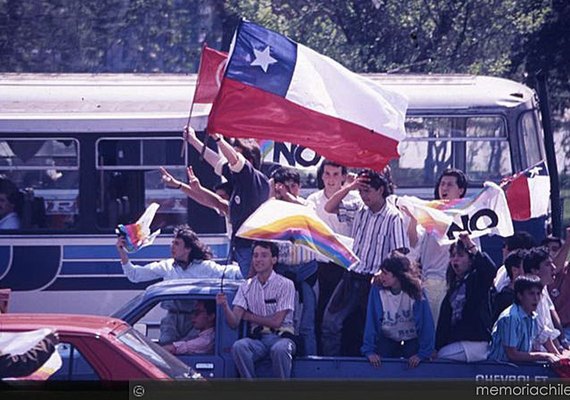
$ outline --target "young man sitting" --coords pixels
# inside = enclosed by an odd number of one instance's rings
[[[163,346],[166,350],[173,354],[186,354],[190,355],[199,354],[213,354],[215,339],[215,329],[216,305],[214,301],[197,301],[194,309],[192,313],[191,321],[194,329],[198,331],[198,336],[184,341],[176,341],[171,344]]]
[[[490,350],[488,358],[491,360],[511,362],[546,361],[553,363],[560,359],[557,355],[545,352],[538,352],[532,351],[532,343],[538,335],[537,318],[536,311],[542,295],[543,285],[538,277],[526,275],[517,278],[514,285],[515,295],[515,303],[502,312],[493,329]]]
[[[297,350],[294,340],[293,320],[295,289],[292,281],[274,272],[273,268],[277,262],[279,252],[276,244],[268,242],[254,242],[253,249],[252,267],[256,274],[240,286],[233,301],[233,309],[229,306],[225,293],[218,293],[216,300],[218,305],[222,306],[228,324],[234,329],[238,327],[241,320],[250,321],[250,328],[249,337],[237,340],[232,347],[232,354],[237,368],[241,377],[248,379],[255,378],[255,362],[269,354],[271,359],[274,376],[281,379],[289,378],[291,374],[293,356]]]

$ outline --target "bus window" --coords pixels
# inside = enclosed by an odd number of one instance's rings
[[[162,166],[166,167],[178,180],[187,181],[185,169],[187,161],[186,156],[181,157],[180,152],[182,144],[181,138],[168,137],[150,138],[102,138],[97,141],[96,150],[98,177],[98,226],[103,229],[113,228],[120,223],[124,224],[134,222],[153,201],[161,205],[153,222],[153,227],[167,229],[179,224],[187,222],[187,213],[188,199],[182,191],[167,189],[161,181],[161,176],[158,169]]]
[[[72,138],[41,138],[21,139],[8,139],[0,141],[0,173],[5,175],[18,186],[23,195],[22,201],[18,207],[22,230],[43,228],[63,230],[75,227],[78,214],[79,174],[79,144],[77,140]]]
[[[482,182],[486,180],[498,180],[512,170],[511,160],[504,119],[498,116],[425,117],[411,116],[406,119],[406,127],[407,137],[399,146],[400,158],[391,162],[393,178],[398,187],[406,188],[415,187],[432,187],[440,174],[447,168],[458,168],[464,170],[472,182]]]
[[[503,119],[498,117],[473,117],[467,118],[466,125],[466,135],[467,139],[474,139],[466,142],[464,171],[472,182],[483,182],[487,180],[498,181],[504,176],[512,174],[512,169],[511,156],[507,139],[505,125]]]
[[[539,162],[544,158],[543,154],[544,154],[538,132],[537,125],[536,114],[531,111],[523,113],[519,121],[519,128],[522,138],[523,148],[521,149],[523,157],[526,161],[526,168]]]

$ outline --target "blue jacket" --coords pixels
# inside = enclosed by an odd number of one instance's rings
[[[381,329],[383,314],[383,306],[381,300],[379,291],[383,289],[377,285],[372,285],[369,296],[365,328],[361,352],[366,356],[377,352],[376,344],[380,341],[386,339]],[[429,358],[434,351],[435,331],[433,320],[428,301],[426,299],[424,294],[420,301],[415,301],[413,307],[413,311],[419,344],[418,356],[423,359]]]

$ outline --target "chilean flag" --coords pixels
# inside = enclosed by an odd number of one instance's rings
[[[217,95],[220,87],[225,65],[226,65],[228,54],[224,52],[220,52],[203,45],[202,50],[199,69],[197,77],[195,93],[193,99],[191,110],[191,119],[190,123],[193,128],[198,131],[203,131],[206,127],[205,119],[203,117],[209,114],[211,110],[213,102]]]
[[[365,167],[381,170],[392,159],[398,157],[397,145],[405,136],[404,122],[408,100],[401,95],[384,89],[372,81],[348,70],[336,62],[279,34],[247,21],[241,21],[236,34],[222,84],[209,117],[208,130],[232,137],[267,139],[298,144],[312,149],[326,158],[351,167]]]
[[[509,178],[502,185],[505,189],[507,199],[512,219],[518,221],[525,221],[534,218],[546,215],[548,211],[550,196],[550,179],[545,161],[542,161]]]

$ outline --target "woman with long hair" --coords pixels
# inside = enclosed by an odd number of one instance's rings
[[[408,358],[409,367],[415,367],[423,360],[431,358],[434,348],[434,325],[429,305],[423,293],[418,269],[409,259],[400,253],[394,251],[391,256],[384,260],[381,265],[380,271],[373,279],[368,302],[365,330],[361,351],[368,359],[373,366],[379,366],[381,357],[403,357]]]
[[[488,295],[496,273],[496,266],[487,254],[480,252],[467,233],[462,233],[457,242],[450,246],[450,261],[447,272],[447,281],[448,289],[441,306],[436,333],[436,347],[438,351],[438,357],[460,361],[472,362],[486,359],[488,344],[491,338],[492,319]]]

